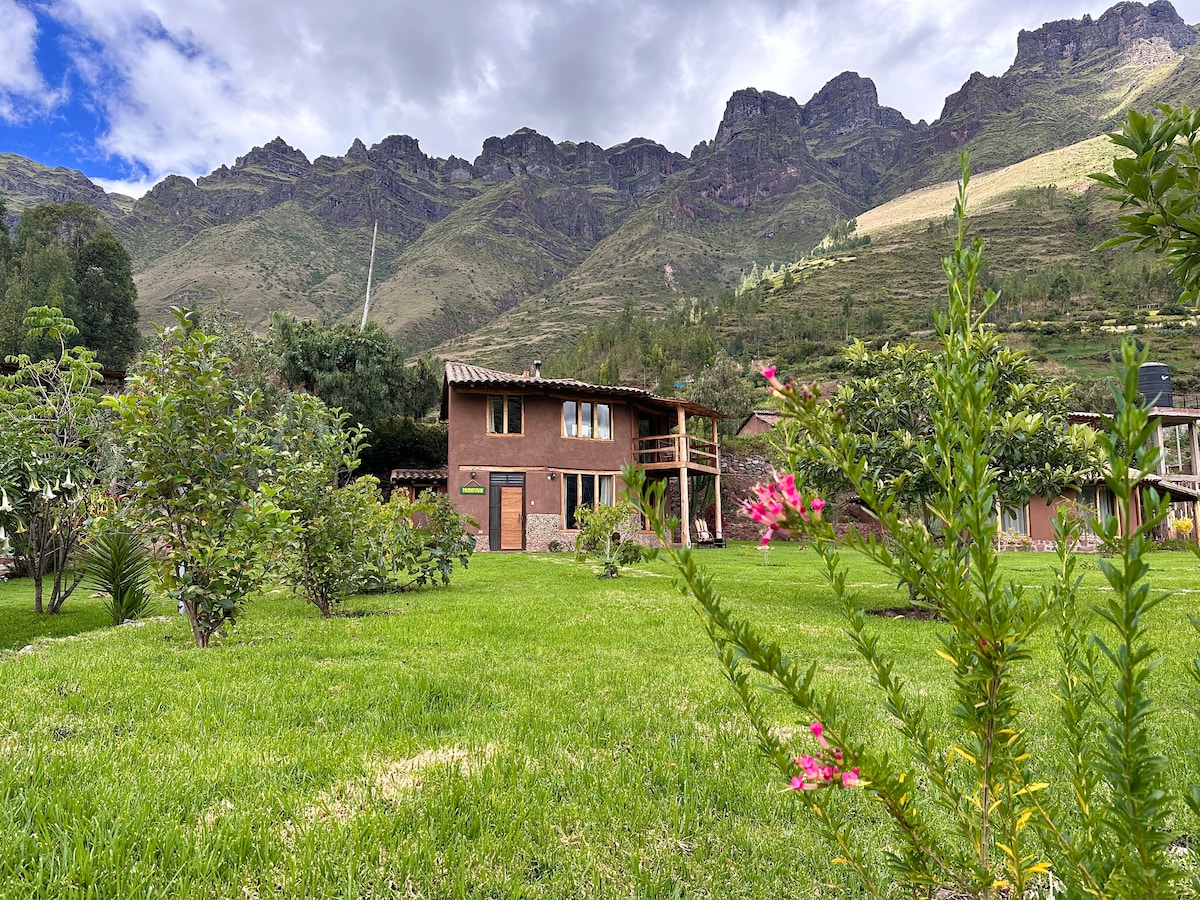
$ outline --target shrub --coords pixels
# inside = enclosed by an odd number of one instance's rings
[[[93,532],[85,539],[81,561],[86,573],[84,582],[87,587],[105,595],[104,604],[113,625],[118,625],[125,621],[141,619],[149,613],[154,602],[149,586],[151,574],[151,561],[143,536],[127,529],[107,527]]]
[[[362,502],[362,523],[365,535],[364,554],[360,585],[362,590],[399,592],[437,583],[448,584],[456,561],[465,569],[475,548],[475,539],[466,529],[475,522],[458,512],[448,495],[426,492],[412,500],[401,492],[394,492],[386,504],[382,503],[376,481],[373,494]]]
[[[641,550],[628,537],[634,512],[632,507],[624,503],[610,505],[600,505],[579,508],[576,515],[579,526],[579,533],[576,538],[576,562],[584,562],[590,559],[596,559],[602,564],[597,577],[608,578],[618,577],[621,566],[628,566],[641,559]]]

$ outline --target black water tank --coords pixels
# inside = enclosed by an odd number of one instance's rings
[[[1173,407],[1173,400],[1169,369],[1168,365],[1152,362],[1146,362],[1139,367],[1139,391],[1150,405],[1156,407]]]

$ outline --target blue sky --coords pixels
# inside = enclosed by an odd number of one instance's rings
[[[80,170],[108,189],[139,195],[167,174],[203,175],[279,135],[310,157],[343,154],[357,136],[370,146],[390,134],[411,134],[432,156],[476,157],[485,139],[529,126],[555,139],[615,144],[635,136],[649,137],[685,154],[714,133],[730,93],[748,85],[806,100],[834,75],[850,69],[875,80],[881,101],[914,120],[937,118],[944,101],[973,71],[1001,75],[1015,55],[1017,33],[1053,19],[1100,15],[1110,4],[1059,0],[924,0],[443,0],[438,4],[408,0],[79,0],[0,0],[0,150]],[[1200,0],[1179,0],[1174,6],[1188,23],[1200,22]]]

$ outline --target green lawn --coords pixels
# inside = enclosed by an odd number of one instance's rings
[[[59,617],[35,618],[27,581],[0,586],[0,897],[856,897],[795,801],[760,758],[718,669],[698,618],[659,562],[604,582],[563,555],[481,555],[446,588],[405,595],[353,598],[345,615],[329,621],[282,591],[254,600],[235,630],[206,652],[194,648],[184,619],[176,616],[137,627],[107,628],[99,600],[72,597]],[[701,553],[734,604],[821,668],[845,702],[850,721],[889,741],[876,699],[865,686],[811,552],[780,546],[765,559],[750,544]],[[1153,677],[1164,740],[1191,753],[1199,745],[1195,696],[1184,670],[1200,648],[1186,617],[1198,595],[1182,591],[1156,610],[1156,641],[1170,652]],[[875,625],[917,690],[935,705],[945,694],[945,664],[932,654],[938,623],[878,619]],[[1028,674],[1029,723],[1035,753],[1048,747],[1052,655],[1049,634]],[[1200,566],[1190,554],[1154,554],[1156,587],[1189,591],[1200,587]],[[867,606],[887,607],[903,600],[884,574],[859,562],[850,573]],[[1004,564],[1022,584],[1046,582],[1052,557],[1012,553]],[[1086,559],[1084,599],[1102,588],[1094,558]],[[1200,784],[1195,762],[1182,756],[1172,777]],[[875,809],[854,811],[869,833]],[[1067,762],[1045,759],[1051,773]]]

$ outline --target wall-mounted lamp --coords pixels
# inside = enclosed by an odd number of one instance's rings
[[[557,472],[550,472],[547,476],[548,481],[554,481],[557,476]]]
[[[470,479],[475,481],[476,477],[476,473],[477,472],[473,471],[470,474]]]

